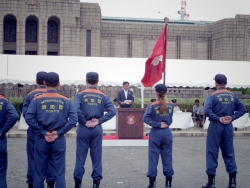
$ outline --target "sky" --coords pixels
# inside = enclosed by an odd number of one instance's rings
[[[175,19],[179,20],[180,16],[176,13],[181,7],[181,0],[79,0],[82,2],[100,3],[99,4],[101,8],[102,16],[117,17],[143,18],[158,19],[163,19],[164,17],[168,17],[171,19]],[[250,15],[250,0],[187,0],[187,5],[186,12],[190,15],[189,20],[213,21],[217,21],[226,18],[235,18],[235,14],[241,14]]]

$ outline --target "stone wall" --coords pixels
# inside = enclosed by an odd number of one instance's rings
[[[6,16],[12,16],[16,19],[17,25],[16,48],[16,54],[25,54],[25,27],[26,19],[31,16],[37,19],[38,23],[38,40],[35,44],[37,46],[37,55],[47,55],[47,23],[50,18],[58,18],[60,27],[59,40],[60,47],[59,55],[78,56],[86,56],[86,30],[91,30],[92,32],[91,38],[92,44],[92,56],[99,56],[100,52],[100,34],[101,12],[99,4],[91,3],[85,3],[83,4],[78,0],[7,0],[1,0],[0,13],[0,53],[3,53],[3,21]]]
[[[197,99],[206,98],[214,91],[213,89],[205,90],[201,89],[181,88],[168,88],[167,94],[169,99],[170,98],[199,98]],[[10,97],[8,98],[17,97],[23,98],[27,95],[26,94],[33,90],[37,88],[37,86],[35,85],[23,85],[23,87],[18,87],[18,85],[4,84],[0,84],[0,93],[4,95]],[[80,84],[77,88],[75,85],[67,86],[69,85],[64,85],[59,87],[58,92],[59,93],[65,96],[72,98],[75,96],[77,90],[79,91],[83,90],[87,87]],[[117,96],[118,91],[122,90],[122,86],[99,86],[98,89],[105,93],[112,99],[116,98]],[[156,98],[156,96],[154,88],[145,88],[144,91],[144,98]],[[141,89],[133,86],[131,86],[132,89],[136,98],[141,98]],[[232,91],[241,99],[250,99],[250,95],[243,95],[241,91]],[[9,88],[7,91],[7,87]]]
[[[142,57],[144,58],[149,57],[156,42],[164,26],[164,24],[123,23],[119,23],[104,21],[106,22],[102,22],[101,41],[101,57]],[[167,58],[172,59],[208,59],[207,39],[207,33],[204,27],[196,26],[183,26],[169,25],[168,30]]]
[[[27,18],[32,17],[36,19],[38,23],[38,39],[37,43],[29,44],[31,48],[37,49],[38,55],[47,55],[48,48],[47,37],[47,23],[50,18],[57,18],[60,26],[59,31],[59,55],[76,56],[86,56],[86,31],[91,30],[91,56],[102,57],[134,57],[147,58],[151,53],[156,41],[160,34],[164,26],[163,20],[138,19],[134,18],[126,19],[114,18],[106,19],[102,17],[100,5],[96,3],[85,3],[78,0],[1,0],[0,13],[0,54],[3,53],[3,49],[14,44],[6,44],[3,40],[4,19],[10,16],[15,18],[17,24],[16,31],[16,43],[15,43],[16,54],[25,54],[25,50],[28,45],[25,41],[25,24]],[[225,19],[210,23],[208,22],[171,20],[168,25],[168,31],[167,58],[172,59],[188,59],[217,60],[250,61],[250,15],[236,15],[235,18]]]

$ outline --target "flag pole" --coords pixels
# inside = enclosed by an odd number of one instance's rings
[[[169,18],[167,17],[165,17],[164,20],[166,31],[166,38],[165,42],[164,46],[165,44],[165,50],[166,48],[165,53],[165,60],[166,62],[167,53],[167,33]],[[166,67],[166,63],[165,64],[165,69],[163,75],[163,83],[165,86],[165,75]]]

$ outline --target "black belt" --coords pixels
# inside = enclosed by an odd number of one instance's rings
[[[98,119],[100,118],[96,117],[89,117],[91,118],[87,118],[86,121],[89,121],[93,119],[93,118]]]
[[[208,120],[211,122],[218,123],[222,123],[220,121],[216,120]]]
[[[60,130],[59,129],[58,127],[57,129],[49,130],[45,130],[48,132],[52,133],[54,131]]]

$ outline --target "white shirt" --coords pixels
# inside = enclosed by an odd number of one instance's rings
[[[193,112],[197,112],[198,110],[201,106],[201,105],[196,106],[198,105],[194,105],[193,108]]]
[[[125,97],[127,100],[127,97],[128,91],[126,91],[124,90]]]
[[[204,114],[204,107],[202,106],[201,105],[199,109],[198,107],[197,113],[198,115],[203,114]]]

